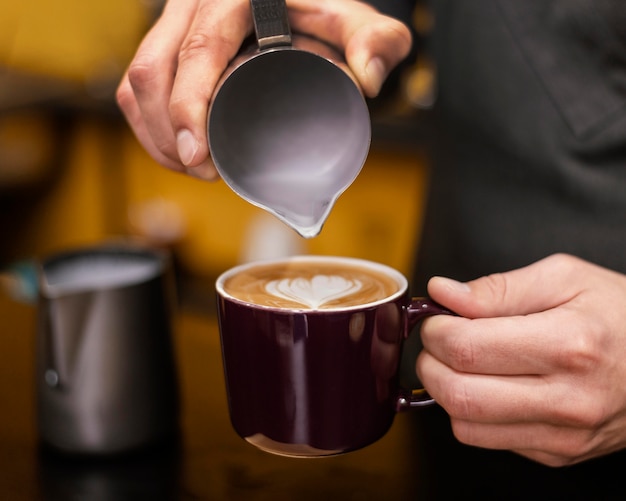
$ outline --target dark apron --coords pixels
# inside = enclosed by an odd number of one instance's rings
[[[471,0],[435,0],[436,25],[432,49],[439,68],[439,95],[433,123],[436,138],[432,183],[414,285],[422,292],[429,276],[442,274],[464,280],[525,265],[556,252],[565,252],[626,273],[626,3],[622,0]]]
[[[437,23],[431,47],[439,69],[438,101],[432,117],[433,145],[433,169],[424,232],[419,246],[414,282],[415,293],[423,293],[429,276],[440,274],[464,280],[525,265],[556,252],[567,252],[626,274],[626,0],[433,0]],[[622,478],[626,465],[626,453],[622,452],[569,468],[551,469],[504,451],[481,450],[459,444],[452,435],[446,413],[435,407],[412,413],[408,419],[415,422],[412,448],[417,464],[414,481],[422,499],[619,499],[626,490]],[[415,353],[408,356],[412,371]]]

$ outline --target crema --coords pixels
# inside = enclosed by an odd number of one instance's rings
[[[223,286],[225,292],[236,299],[263,306],[291,309],[337,309],[368,304],[384,299],[399,291],[400,285],[394,277],[377,268],[328,259],[302,259],[270,264],[261,264],[245,267],[225,280]]]

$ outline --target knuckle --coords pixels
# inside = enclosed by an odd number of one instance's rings
[[[471,341],[471,336],[453,336],[448,339],[448,350],[451,366],[455,369],[464,372],[470,372],[474,369],[476,359],[474,346]]]
[[[553,414],[551,421],[560,425],[563,432],[567,429],[578,437],[584,436],[587,440],[591,438],[610,421],[613,412],[610,405],[603,404],[598,401],[595,390],[581,388],[577,397],[573,397],[571,392],[567,388],[560,397],[561,405],[556,400],[554,407],[556,409]]]
[[[563,253],[556,253],[547,257],[546,260],[551,266],[558,267],[562,269],[570,269],[580,262],[579,258],[569,254]]]
[[[192,33],[186,38],[181,46],[179,53],[179,62],[194,57],[196,54],[201,53],[209,49],[210,45],[209,37],[205,34],[200,32]]]
[[[576,463],[582,458],[586,457],[592,449],[591,443],[588,436],[585,434],[575,434],[566,440],[562,440],[551,452],[553,457],[554,466],[564,466]]]
[[[359,28],[355,33],[356,36],[367,38],[373,35],[382,40],[387,44],[391,43],[396,49],[408,52],[411,44],[411,35],[409,30],[404,23],[390,16],[380,17],[373,6],[364,4],[364,14],[369,16],[374,15],[376,17],[368,17],[368,22],[362,23]],[[341,21],[342,17],[340,13],[337,13],[329,19],[329,22],[338,33],[341,29]]]
[[[580,275],[580,268],[581,264],[587,265],[588,264],[575,256],[563,253],[558,253],[549,256],[543,260],[546,269],[550,269],[550,274],[554,276],[560,276],[565,277]]]
[[[567,424],[582,432],[586,430],[592,433],[601,428],[606,423],[608,416],[605,410],[600,406],[596,405],[592,402],[583,401],[570,410],[569,415],[565,416]]]
[[[465,384],[459,381],[448,385],[447,393],[443,399],[442,404],[450,416],[457,420],[466,421],[470,421],[476,413],[473,409],[474,403]]]
[[[598,337],[596,330],[593,326],[588,326],[588,328],[572,334],[564,338],[560,354],[560,363],[567,371],[577,374],[587,374],[596,368],[601,357],[601,347],[597,341]]]
[[[140,91],[149,87],[153,82],[159,78],[160,74],[156,60],[152,57],[143,55],[135,59],[130,65],[128,69],[128,78],[133,90]]]
[[[191,34],[185,39],[181,45],[178,56],[178,62],[179,64],[200,58],[212,57],[216,59],[212,64],[221,65],[225,67],[228,63],[229,58],[224,56],[220,57],[221,53],[212,49],[214,47],[228,47],[232,42],[225,36],[217,32],[209,34],[201,32],[197,32]]]
[[[130,105],[134,99],[134,95],[130,86],[120,85],[116,91],[115,96],[116,101],[119,106],[122,110],[130,109]]]
[[[484,283],[490,303],[492,301],[499,303],[506,299],[509,288],[507,275],[503,273],[494,273],[484,277]]]

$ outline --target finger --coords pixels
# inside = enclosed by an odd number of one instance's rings
[[[135,119],[134,125],[142,135],[149,134],[153,145],[160,152],[158,160],[171,168],[172,162],[178,165],[177,171],[183,169],[176,146],[176,141],[169,115],[169,103],[178,62],[178,49],[187,32],[196,7],[196,1],[187,2],[168,2],[160,19],[145,37],[128,69],[128,78],[133,90],[138,108],[141,112],[142,125]],[[171,162],[162,162],[162,156],[167,157]],[[129,107],[129,101],[125,101],[121,106]]]
[[[301,0],[292,0],[288,2],[290,10],[290,21],[294,30],[317,37],[345,52],[347,62],[366,95],[372,97],[376,96],[389,72],[408,55],[412,43],[411,34],[407,27],[397,20],[380,14],[373,8],[361,2],[352,0],[340,1],[325,0],[316,2],[313,6],[308,2]]]
[[[580,274],[581,261],[571,256],[561,255],[554,255],[525,267],[508,272],[490,275],[463,284],[443,277],[434,277],[429,281],[428,290],[431,297],[462,316],[472,318],[496,317],[527,314],[544,311],[558,306],[569,301],[579,293],[572,285],[578,282],[575,278]]]
[[[137,139],[144,149],[161,165],[175,171],[183,171],[184,167],[180,163],[164,155],[155,144],[150,133],[147,128],[127,75],[127,73],[123,78],[117,90],[117,101],[127,121],[131,127]]]
[[[541,414],[541,409],[535,407],[533,394],[541,383],[538,376],[524,376],[514,377],[477,375],[460,373],[443,364],[425,350],[418,356],[417,367],[417,374],[428,392],[448,413],[452,418],[485,424],[508,423],[526,421],[531,418],[530,411]]]
[[[575,463],[594,456],[593,452],[599,447],[604,447],[593,432],[565,426],[555,426],[543,423],[519,423],[499,425],[486,425],[453,419],[451,424],[454,435],[460,442],[477,447],[499,450],[510,450],[529,458],[551,466],[562,466]]]
[[[472,319],[441,315],[427,319],[421,327],[421,337],[424,347],[440,361],[458,372],[500,375],[518,375],[522,374],[547,375],[565,371],[581,372],[593,362],[591,357],[602,353],[601,347],[594,345],[599,342],[593,334],[597,329],[587,327],[590,320],[572,308],[557,308],[546,312],[528,315],[498,318]]]
[[[577,455],[575,450],[573,454],[560,454],[542,450],[528,449],[511,449],[512,452],[547,466],[558,467],[571,466],[586,461],[616,452],[624,448],[624,443],[618,442],[609,446],[602,444],[595,448],[591,447],[587,447]]]
[[[171,170],[178,172],[185,172],[190,175],[199,179],[210,181],[217,180],[219,176],[210,158],[201,164],[195,167],[187,168],[181,164],[179,160],[173,160],[161,152],[154,142],[152,136],[147,127],[140,109],[133,92],[129,81],[127,75],[124,75],[117,92],[117,100],[124,115],[139,142],[149,155],[161,165]]]
[[[531,423],[496,425],[485,425],[457,420],[451,420],[453,432],[458,440],[469,445],[491,449],[510,450],[520,455],[549,466],[558,467],[570,465],[623,449],[624,445],[623,440],[617,430],[611,433],[599,433],[594,429],[586,429],[542,423]]]
[[[598,405],[597,399],[600,389],[589,386],[584,377],[563,378],[527,375],[513,376],[500,376],[459,373],[440,362],[428,352],[423,351],[418,358],[417,373],[429,394],[448,412],[452,419],[481,424],[506,424],[545,423],[555,426],[565,426],[584,429],[597,429],[598,425],[610,417],[613,412],[610,406]]]
[[[224,2],[214,0],[200,3],[197,14],[182,43],[178,59],[178,67],[169,105],[169,113],[176,136],[179,155],[183,163],[188,166],[195,166],[206,160],[209,154],[206,132],[206,122],[209,103],[217,83],[230,61],[237,54],[242,42],[252,30],[252,23],[249,2],[240,0]]]

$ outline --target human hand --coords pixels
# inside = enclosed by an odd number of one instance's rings
[[[140,143],[155,160],[168,168],[209,180],[217,179],[217,173],[211,161],[206,136],[206,119],[210,100],[219,78],[246,38],[253,31],[249,0],[168,0],[160,18],[142,41],[117,90],[117,101]],[[368,5],[356,0],[287,0],[292,31],[312,35],[329,43],[345,54],[348,65],[366,95],[372,97],[377,94],[389,71],[407,55],[411,45],[411,35],[407,28],[398,21],[380,14]]]
[[[539,462],[553,466],[568,465],[606,454],[626,447],[626,276],[567,255],[554,255],[524,268],[483,278],[463,284],[439,277],[431,279],[428,292],[432,298],[462,316],[438,316],[427,319],[422,326],[423,351],[418,358],[417,371],[429,394],[449,413],[454,434],[462,442],[479,447],[511,450]]]

